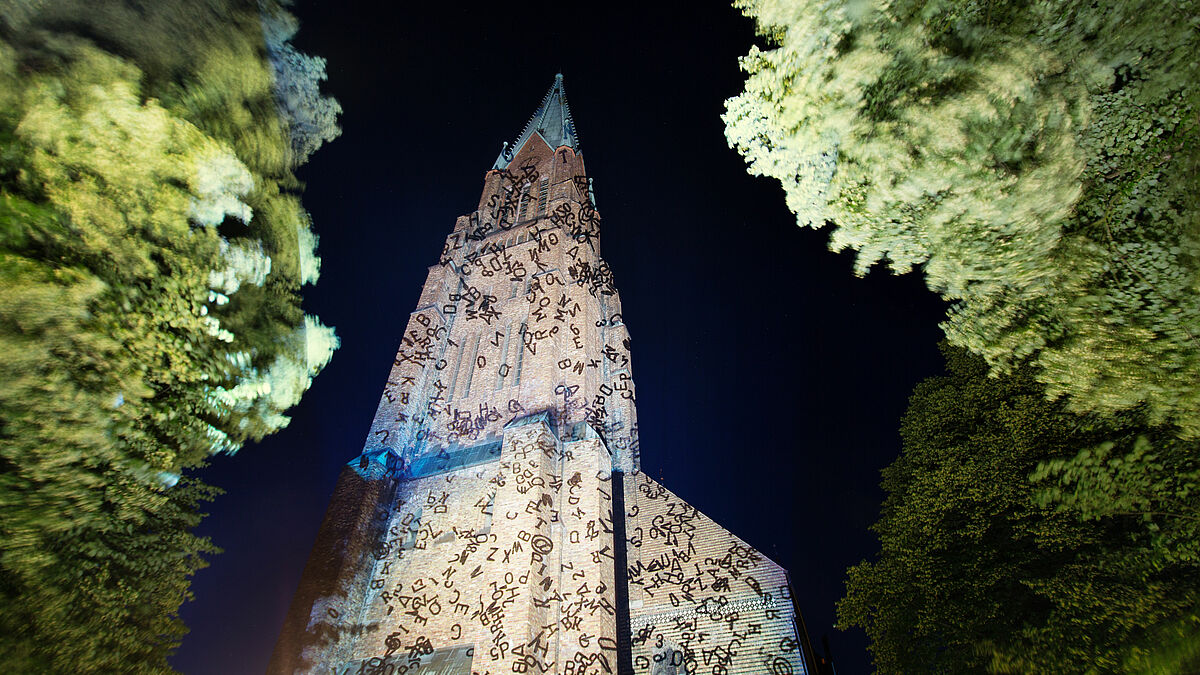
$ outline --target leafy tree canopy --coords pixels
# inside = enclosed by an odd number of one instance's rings
[[[1071,673],[1183,672],[1200,665],[1200,651],[1192,647],[1200,638],[1200,563],[1195,556],[1196,512],[1195,449],[1172,434],[1141,425],[1134,413],[1111,420],[1069,413],[1060,402],[1047,401],[1030,367],[1022,367],[999,379],[988,377],[986,363],[963,349],[945,347],[948,375],[928,379],[916,388],[902,424],[903,454],[882,473],[886,496],[880,519],[873,527],[882,544],[878,559],[850,568],[846,597],[838,604],[839,623],[866,629],[877,668],[884,673],[1052,672]],[[1160,465],[1145,461],[1153,443],[1159,447]],[[1134,461],[1133,471],[1125,472],[1120,461]],[[1180,467],[1191,471],[1190,476],[1176,476]]]
[[[324,62],[297,54],[281,35],[268,45],[267,24],[290,19],[274,4],[213,0],[201,2],[8,2],[0,11],[0,284],[0,509],[0,603],[0,658],[13,672],[161,672],[184,630],[176,613],[188,594],[188,578],[216,548],[190,533],[213,490],[185,475],[215,452],[228,452],[287,425],[286,410],[295,404],[338,345],[334,332],[301,310],[300,288],[317,279],[316,238],[291,171],[323,142],[336,136],[337,104],[316,92]],[[272,62],[273,51],[288,50],[307,65],[303,102],[287,96],[295,87]]]
[[[1068,395],[1072,411],[1111,413],[1143,406],[1152,423],[1176,424],[1184,438],[1200,437],[1200,131],[1200,40],[1198,3],[969,0],[739,0],[734,4],[754,19],[772,46],[753,49],[741,62],[748,75],[744,92],[726,102],[727,140],[747,159],[752,173],[779,179],[800,225],[819,228],[833,223],[832,249],[857,249],[857,273],[883,261],[899,274],[921,265],[930,288],[954,303],[943,327],[950,342],[983,355],[995,373],[1005,373],[1031,356],[1048,396]]]

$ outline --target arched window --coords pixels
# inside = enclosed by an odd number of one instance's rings
[[[517,222],[519,223],[525,220],[530,198],[530,185],[527,181],[522,187],[521,193],[518,206]]]
[[[548,197],[549,181],[549,177],[543,177],[540,182],[537,209],[537,214],[540,216],[545,214]]]

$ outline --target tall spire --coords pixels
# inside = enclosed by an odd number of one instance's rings
[[[579,146],[577,132],[567,103],[562,74],[558,72],[551,87],[515,142],[511,145],[505,144],[492,169],[505,169],[516,153],[534,133],[539,133],[551,149],[555,149],[561,146],[567,146],[578,152]]]

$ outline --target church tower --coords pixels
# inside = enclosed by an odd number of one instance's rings
[[[271,660],[269,673],[494,675],[512,673],[677,675],[703,673],[796,675],[813,672],[811,651],[784,570],[641,472],[629,337],[611,270],[600,254],[600,219],[560,74],[515,142],[506,146],[486,175],[478,206],[455,223],[410,316],[362,452],[344,467]]]

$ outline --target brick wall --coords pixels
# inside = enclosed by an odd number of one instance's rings
[[[639,471],[635,394],[619,294],[599,250],[599,216],[589,198],[583,159],[568,147],[552,149],[535,133],[504,170],[487,173],[478,210],[458,219],[408,321],[361,455],[344,470],[272,660],[270,673],[497,675],[504,673],[600,674],[605,673],[805,673],[785,571]],[[613,528],[614,483],[627,516]]]
[[[660,675],[683,673],[799,675],[807,672],[786,571],[643,473],[626,478],[625,491],[630,622],[634,673]]]

